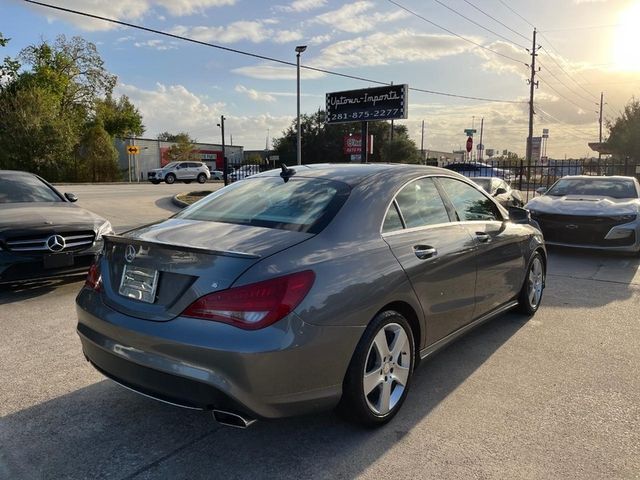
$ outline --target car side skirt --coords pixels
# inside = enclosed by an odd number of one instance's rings
[[[445,337],[430,345],[420,351],[420,358],[423,360],[469,332],[469,331],[510,310],[518,305],[518,300],[513,300],[482,316]]]

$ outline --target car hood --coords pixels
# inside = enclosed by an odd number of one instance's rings
[[[2,204],[0,212],[0,233],[9,230],[50,230],[62,227],[81,230],[98,229],[106,220],[98,215],[70,203],[64,202],[36,202],[32,203],[16,203]]]
[[[619,215],[638,214],[640,207],[640,199],[619,199],[610,197],[606,197],[583,195],[568,195],[560,197],[547,195],[538,197],[534,198],[527,203],[526,208],[532,210],[545,213],[572,215]]]

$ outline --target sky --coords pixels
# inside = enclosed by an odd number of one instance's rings
[[[295,46],[306,45],[301,64],[363,78],[356,80],[302,69],[301,112],[310,114],[324,107],[325,93],[371,87],[374,81],[408,84],[410,88],[485,99],[475,100],[410,90],[407,120],[400,120],[420,148],[425,121],[424,149],[450,151],[464,148],[466,127],[479,129],[484,117],[483,143],[486,149],[509,150],[524,155],[528,125],[529,71],[533,25],[538,29],[538,87],[535,92],[534,135],[540,135],[544,127],[551,131],[546,153],[552,158],[593,156],[586,143],[598,140],[598,116],[600,92],[604,92],[604,122],[615,119],[640,87],[640,0],[358,0],[350,2],[331,0],[286,0],[271,2],[248,0],[42,0],[47,3],[110,18],[230,48],[295,63]],[[23,47],[64,34],[69,37],[78,35],[96,44],[108,70],[119,77],[116,94],[126,94],[141,111],[146,129],[144,137],[154,138],[161,131],[185,131],[201,142],[220,142],[219,115],[225,115],[226,141],[250,149],[263,149],[292,122],[296,114],[296,66],[284,65],[34,5],[18,0],[0,0],[0,32],[11,40],[0,56],[15,56]]]

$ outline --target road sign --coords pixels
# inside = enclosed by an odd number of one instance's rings
[[[469,154],[470,153],[473,147],[473,138],[470,136],[469,136],[466,143],[466,150]]]
[[[355,90],[336,92],[326,94],[326,115],[325,122],[329,124],[381,120],[407,119],[408,94],[408,85],[403,84]]]
[[[474,136],[472,135],[478,131],[475,129],[465,129],[464,131],[467,136],[472,137]]]
[[[129,154],[136,155],[140,153],[140,147],[132,145],[131,145],[127,147],[127,151]]]

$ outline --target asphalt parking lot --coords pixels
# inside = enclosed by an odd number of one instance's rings
[[[74,298],[83,282],[77,278],[0,290],[0,479],[63,478],[113,479],[280,478],[346,479],[350,478],[607,479],[640,477],[640,258],[556,249],[550,251],[548,283],[540,310],[532,320],[512,312],[481,327],[420,366],[404,407],[392,423],[378,430],[364,430],[346,423],[330,413],[271,422],[259,422],[246,431],[217,426],[207,413],[177,409],[137,395],[106,380],[85,362],[75,330]],[[170,215],[176,210],[169,197],[181,191],[203,189],[198,185],[143,185],[58,187],[79,195],[79,204],[111,220],[117,232]]]

